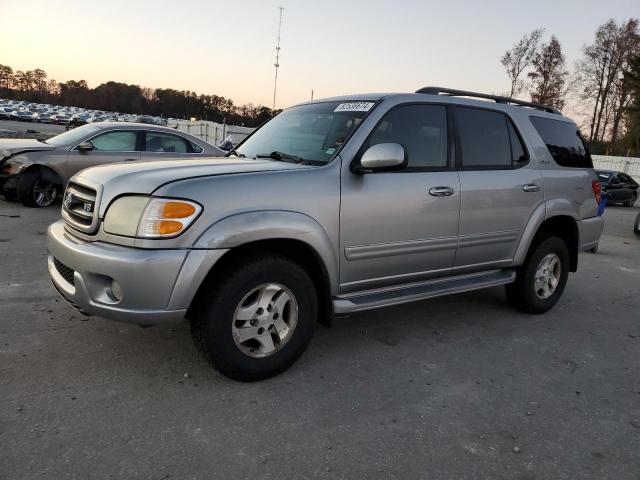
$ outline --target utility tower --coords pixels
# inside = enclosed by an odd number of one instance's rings
[[[276,45],[276,58],[274,66],[275,68],[274,91],[273,96],[273,105],[272,110],[275,110],[276,102],[277,83],[278,75],[279,62],[280,46],[280,37],[282,21],[282,16],[284,8],[279,6],[279,18],[278,33]]]

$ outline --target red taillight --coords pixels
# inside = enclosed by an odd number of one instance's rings
[[[593,180],[592,183],[592,189],[596,200],[598,204],[601,202],[601,196],[602,188],[599,180]]]

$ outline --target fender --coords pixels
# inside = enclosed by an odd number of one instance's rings
[[[281,210],[263,210],[235,214],[224,218],[211,225],[194,243],[193,248],[198,249],[230,249],[248,243],[261,240],[284,239],[298,240],[306,244],[314,250],[324,265],[330,281],[332,294],[337,294],[339,282],[338,264],[334,247],[329,237],[321,225],[313,218],[301,212]]]
[[[580,220],[575,209],[580,207],[568,200],[557,198],[542,203],[533,211],[523,232],[515,254],[513,263],[515,267],[523,264],[530,246],[535,236],[543,222],[550,218],[558,216],[567,216],[572,218],[576,221]]]

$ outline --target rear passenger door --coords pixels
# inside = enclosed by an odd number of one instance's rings
[[[511,119],[501,111],[480,108],[455,106],[454,110],[457,130],[457,163],[461,186],[461,205],[459,243],[454,267],[478,269],[497,267],[510,263],[514,256],[518,241],[532,213],[543,201],[543,184],[540,172],[531,164],[527,150]]]
[[[143,143],[144,147],[142,154],[142,160],[162,159],[169,158],[173,159],[197,156],[201,156],[202,149],[183,137],[169,133],[149,130],[144,132],[144,139]]]

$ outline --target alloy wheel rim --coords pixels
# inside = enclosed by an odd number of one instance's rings
[[[272,355],[281,349],[290,340],[297,325],[298,317],[298,305],[295,297],[290,290],[281,284],[273,283],[267,283],[254,288],[245,295],[239,303],[234,312],[232,323],[232,335],[237,348],[246,355],[253,358],[260,358]]]
[[[45,181],[40,178],[36,181],[34,188],[34,199],[35,203],[39,206],[44,207],[51,205],[55,200],[57,196],[57,188],[54,184]]]
[[[549,253],[540,262],[536,271],[535,278],[535,282],[534,286],[536,295],[541,299],[548,299],[556,290],[560,280],[561,272],[561,263],[559,257],[554,253]]]

